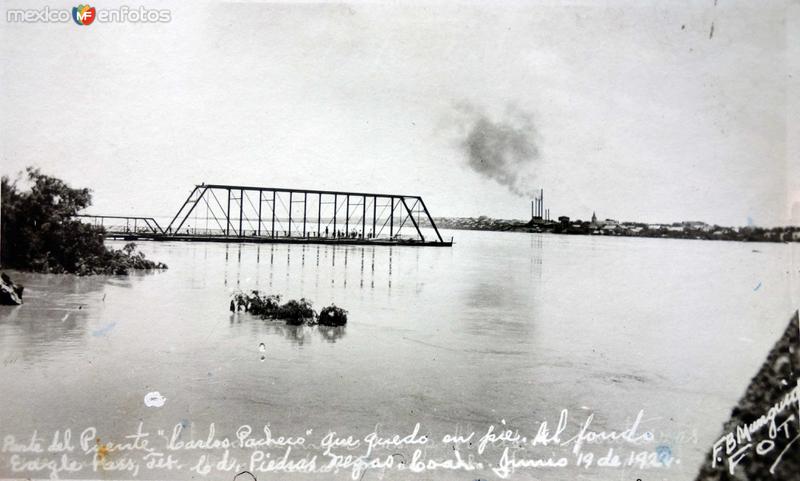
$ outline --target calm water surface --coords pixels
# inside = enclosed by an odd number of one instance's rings
[[[274,433],[288,435],[333,431],[360,436],[375,429],[408,433],[417,422],[435,438],[456,431],[480,431],[501,422],[532,435],[544,418],[554,423],[564,407],[575,424],[594,411],[596,429],[623,429],[644,408],[646,424],[682,463],[657,472],[657,479],[690,479],[749,380],[788,321],[796,298],[797,274],[791,266],[800,253],[797,245],[587,237],[457,231],[453,248],[153,243],[139,244],[148,257],[168,263],[169,271],[125,277],[79,277],[11,273],[27,287],[24,307],[0,309],[0,380],[0,435],[96,426],[103,440],[134,432],[140,421],[152,429],[183,423],[189,436],[204,438],[212,422],[219,436],[233,436],[237,426],[269,424]],[[318,308],[333,302],[351,312],[346,328],[291,327],[228,312],[229,295],[238,288],[312,299]],[[514,479],[636,479],[635,472],[576,471],[571,469],[519,473]],[[145,408],[143,395],[157,390],[168,399],[162,408]],[[477,473],[432,474],[423,479],[476,479]],[[403,479],[401,474],[387,472],[386,479]],[[4,460],[0,476],[10,475]]]

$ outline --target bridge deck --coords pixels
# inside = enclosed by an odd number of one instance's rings
[[[214,242],[245,243],[310,244],[360,245],[369,245],[390,246],[394,245],[405,246],[426,246],[449,247],[453,245],[453,241],[423,241],[412,239],[397,239],[377,238],[373,239],[351,238],[299,237],[265,237],[251,236],[247,237],[231,236],[183,234],[163,234],[108,232],[106,238],[111,239],[135,241],[143,240],[156,241]]]

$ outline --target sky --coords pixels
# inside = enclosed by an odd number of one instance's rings
[[[800,145],[798,141],[798,1],[672,1],[303,3],[221,2],[124,2],[129,6],[171,10],[169,23],[9,23],[8,9],[71,9],[72,2],[3,1],[0,37],[0,173],[13,176],[30,164],[94,192],[93,214],[173,216],[194,185],[201,182],[422,195],[433,216],[529,217],[531,193],[542,187],[551,215],[587,219],[596,211],[599,218],[651,222],[698,220],[724,225],[800,225]],[[114,8],[122,3],[106,2],[96,8]]]

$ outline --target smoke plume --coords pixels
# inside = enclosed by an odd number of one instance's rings
[[[536,132],[531,116],[520,109],[512,106],[508,107],[502,119],[494,120],[484,111],[470,104],[462,103],[456,106],[458,133],[456,141],[457,147],[462,151],[466,165],[474,171],[507,187],[511,192],[523,197],[532,197],[536,189],[531,181],[532,171],[541,156],[535,142]]]

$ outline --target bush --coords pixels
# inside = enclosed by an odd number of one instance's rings
[[[259,315],[263,317],[268,317],[276,315],[278,310],[280,307],[281,295],[258,296],[258,291],[253,291],[254,296],[251,299],[249,307],[249,311],[255,315]]]
[[[325,326],[344,326],[347,322],[347,311],[334,305],[326,307],[317,315],[312,306],[312,302],[304,298],[297,300],[289,300],[284,304],[280,305],[281,295],[261,295],[258,290],[253,290],[249,293],[235,293],[230,302],[230,308],[231,312],[244,311],[259,316],[263,319],[284,320],[288,325],[319,324]]]
[[[319,324],[325,326],[344,326],[347,322],[347,311],[334,305],[332,305],[322,309],[319,314],[318,321]]]
[[[251,294],[239,293],[234,295],[231,301],[231,311],[241,310],[266,318],[274,318],[277,314],[280,307],[281,295],[273,295],[261,296],[257,290],[252,290]]]
[[[263,319],[276,319],[285,320],[288,325],[301,325],[306,322],[311,323],[315,323],[316,313],[312,307],[312,303],[304,298],[297,300],[290,300],[282,305],[280,303],[281,295],[262,295],[254,289],[250,294],[240,293],[235,294],[232,299],[230,305],[230,311],[243,310],[252,314],[260,316]]]
[[[143,253],[135,253],[135,244],[128,244],[121,250],[108,249],[104,244],[104,230],[74,219],[76,214],[91,204],[91,195],[89,189],[73,189],[61,180],[41,173],[38,169],[27,168],[27,181],[32,185],[28,191],[19,189],[16,181],[12,182],[6,177],[2,176],[2,233],[0,249],[1,261],[4,266],[24,270],[54,273],[72,273],[80,275],[97,274],[127,274],[130,269],[166,269],[166,265],[147,260]]]
[[[285,320],[288,325],[301,325],[305,322],[309,321],[313,322],[316,317],[316,314],[312,307],[311,302],[302,297],[300,300],[290,300],[279,308],[277,318]]]

